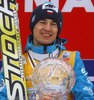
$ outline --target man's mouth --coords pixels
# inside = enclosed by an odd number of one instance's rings
[[[43,36],[51,36],[51,34],[48,34],[42,33]]]

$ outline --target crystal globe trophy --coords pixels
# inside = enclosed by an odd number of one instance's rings
[[[63,59],[62,59],[58,57],[51,57],[47,58],[38,63],[35,68],[32,74],[32,80],[33,86],[35,89],[35,90],[39,96],[39,98],[47,98],[43,100],[49,99],[47,100],[61,100],[66,97],[66,96],[72,89],[75,83],[75,74],[72,67],[71,66],[68,62]]]

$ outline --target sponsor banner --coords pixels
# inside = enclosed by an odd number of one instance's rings
[[[89,75],[89,79],[94,83],[94,59],[90,60],[83,60],[83,61],[85,65],[86,70],[87,70]]]

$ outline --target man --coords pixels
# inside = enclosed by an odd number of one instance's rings
[[[32,78],[31,80],[33,70],[35,66],[37,63],[45,58],[50,57],[59,57],[65,59],[66,59],[66,61],[70,63],[73,68],[75,73],[76,81],[71,93],[64,99],[67,100],[73,100],[73,94],[76,98],[76,100],[94,100],[93,86],[92,82],[88,79],[86,70],[85,69],[84,65],[80,57],[80,53],[77,51],[69,51],[65,49],[64,45],[67,41],[66,39],[62,39],[57,36],[60,34],[62,27],[63,20],[62,18],[62,14],[59,9],[55,7],[52,3],[48,2],[45,3],[37,7],[32,13],[30,21],[30,29],[32,33],[28,36],[27,43],[25,48],[25,52],[23,60],[24,62],[24,66],[26,81],[28,97],[30,97],[30,99],[35,96],[35,91],[32,84]],[[1,91],[0,96],[2,92],[3,91]]]
[[[57,56],[64,59],[69,62],[72,66],[74,70],[76,78],[76,82],[74,87],[72,90],[72,92],[75,96],[77,100],[93,100],[94,98],[94,94],[92,89],[93,87],[93,85],[89,79],[88,80],[86,69],[85,71],[84,65],[80,57],[80,53],[76,51],[66,51],[64,45],[65,44],[67,40],[65,39],[60,39],[58,36],[60,33],[62,26],[63,21],[62,17],[62,13],[51,3],[47,2],[49,3],[44,3],[44,4],[37,7],[33,12],[31,16],[30,23],[30,29],[32,33],[28,36],[27,43],[25,49],[24,59],[25,65],[25,71],[27,87],[27,91],[29,95],[32,95],[32,91],[34,91],[33,87],[31,83],[32,83],[31,76],[32,76],[32,72],[36,64],[37,63],[43,59],[49,57],[57,57]],[[71,100],[73,99],[71,93],[67,96],[67,99]]]

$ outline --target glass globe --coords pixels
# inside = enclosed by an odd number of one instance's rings
[[[32,74],[32,82],[36,92],[38,93],[41,98],[43,98],[45,95],[45,98],[56,98],[60,97],[60,96],[64,98],[72,89],[75,83],[75,74],[72,67],[68,62],[61,58],[57,57],[50,57],[48,58],[47,58],[38,63],[35,68]]]

